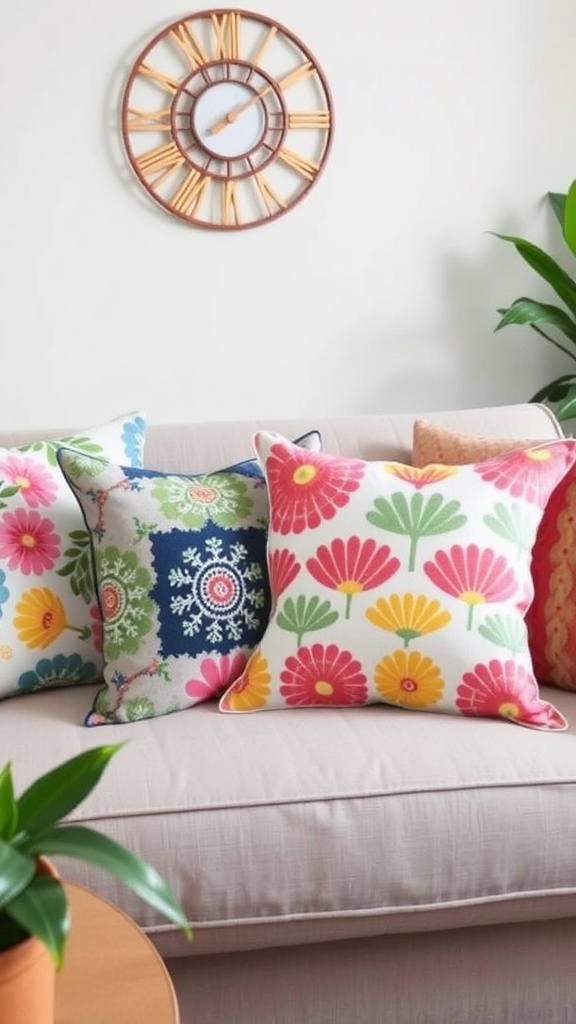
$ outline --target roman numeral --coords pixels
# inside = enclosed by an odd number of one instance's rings
[[[172,198],[171,203],[175,210],[186,215],[190,215],[198,212],[205,193],[209,185],[210,179],[207,175],[204,175],[199,171],[193,168],[187,176]]]
[[[211,17],[212,23],[216,37],[215,46],[215,59],[224,60],[235,60],[240,58],[240,16],[238,12],[231,11],[221,14],[213,13]]]
[[[296,152],[283,147],[278,152],[278,158],[284,162],[288,166],[309,180],[313,180],[319,169],[319,164],[312,161],[308,160]]]
[[[179,82],[173,78],[157,69],[142,62],[137,69],[139,73],[149,78],[157,83],[162,88],[173,94],[176,93],[179,87]]]
[[[183,52],[188,60],[191,68],[195,70],[208,62],[209,58],[194,34],[187,24],[181,23],[170,31],[171,38]]]
[[[259,48],[250,60],[252,64],[261,66],[263,62],[264,54],[276,36],[277,30],[277,26],[271,26]]]
[[[277,80],[277,85],[284,89],[287,88],[308,77],[316,71],[311,61],[307,61],[288,74]]]
[[[258,188],[266,209],[269,214],[273,214],[277,209],[286,209],[287,205],[286,201],[276,193],[262,174],[255,174],[254,180]]]
[[[157,186],[176,171],[186,160],[174,142],[154,149],[136,158],[135,163],[140,172],[156,186]]]
[[[128,131],[156,131],[165,132],[171,130],[170,121],[170,108],[157,111],[143,111],[136,108],[128,108],[127,115],[126,127]]]
[[[330,112],[326,110],[318,110],[307,112],[292,112],[288,114],[288,127],[295,129],[309,128],[318,129],[328,129],[330,126]]]
[[[222,201],[222,223],[226,225],[231,224],[242,224],[242,219],[240,213],[236,184],[233,181],[227,180],[224,185]]]

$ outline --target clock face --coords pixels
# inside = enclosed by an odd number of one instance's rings
[[[303,198],[318,180],[329,155],[333,130],[332,100],[326,78],[311,52],[292,32],[263,15],[236,9],[217,9],[194,13],[167,26],[150,41],[131,66],[122,101],[122,135],[128,161],[146,193],[169,213],[195,226],[228,230],[250,228],[278,218]]]

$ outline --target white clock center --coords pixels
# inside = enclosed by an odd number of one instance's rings
[[[228,81],[216,83],[208,87],[196,100],[192,113],[192,125],[199,142],[208,150],[223,159],[237,158],[253,150],[262,139],[266,128],[266,120],[263,106],[255,91],[242,83]]]

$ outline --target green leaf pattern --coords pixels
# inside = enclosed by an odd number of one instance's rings
[[[277,617],[277,623],[280,628],[295,633],[297,638],[297,646],[301,645],[305,633],[324,629],[334,624],[339,617],[339,613],[332,608],[330,601],[320,599],[316,595],[308,600],[304,595],[299,595],[294,599],[288,597]]]
[[[73,545],[65,549],[62,557],[66,560],[62,566],[57,572],[59,576],[68,577],[72,591],[75,595],[80,597],[88,604],[94,599],[95,595],[89,533],[84,530],[75,530],[68,535]]]
[[[515,502],[508,505],[502,502],[497,502],[494,507],[493,512],[486,515],[484,519],[485,524],[496,534],[503,539],[511,542],[517,549],[519,555],[524,552],[530,551],[533,545],[535,532],[534,519],[525,505]]]
[[[483,624],[479,625],[478,631],[484,638],[498,646],[508,650],[512,655],[526,652],[528,648],[527,630],[525,624],[515,617],[499,615],[487,615]]]
[[[375,498],[374,503],[374,511],[368,511],[366,518],[374,526],[395,533],[408,536],[410,540],[410,548],[408,570],[412,572],[415,567],[418,540],[423,537],[447,533],[461,528],[467,521],[467,516],[462,513],[460,502],[455,500],[446,501],[439,492],[426,497],[420,492],[416,492],[408,499],[403,492],[394,492],[389,500],[383,497]]]

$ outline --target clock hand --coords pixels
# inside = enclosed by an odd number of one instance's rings
[[[268,85],[258,92],[254,94],[248,99],[234,108],[216,122],[208,129],[208,133],[212,135],[216,134],[223,130],[226,126],[235,122],[239,115],[269,93],[272,89],[272,85]]]

